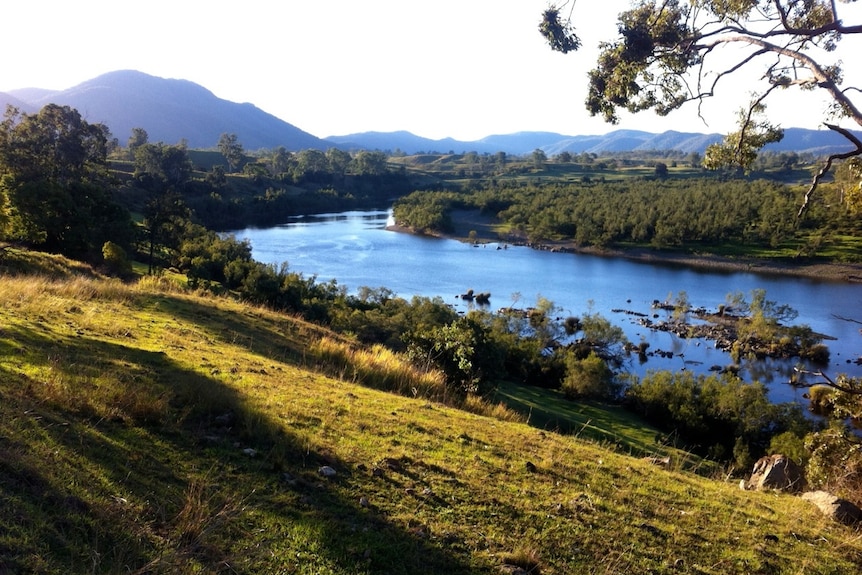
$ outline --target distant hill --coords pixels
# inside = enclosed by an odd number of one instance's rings
[[[4,92],[0,92],[0,107],[2,107],[2,112],[5,114],[6,106],[11,105],[17,108],[22,112],[31,113],[38,109],[28,103],[24,100],[16,96],[12,93]]]
[[[241,104],[220,99],[204,87],[186,80],[160,78],[136,71],[126,70],[107,73],[62,91],[27,88],[0,93],[0,105],[11,104],[31,114],[50,102],[77,108],[88,121],[105,123],[123,144],[135,127],[143,127],[148,133],[151,141],[178,142],[184,138],[194,148],[215,148],[221,133],[236,133],[244,147],[249,150],[282,146],[293,151],[311,148],[324,150],[334,146],[344,149],[364,149],[415,154],[420,152],[461,153],[471,151],[492,154],[500,151],[514,155],[524,155],[541,148],[549,157],[561,153],[595,153],[656,150],[675,150],[685,153],[704,153],[708,145],[721,140],[722,135],[668,131],[658,134],[634,130],[616,130],[603,135],[568,135],[552,132],[527,131],[504,135],[490,135],[477,141],[461,141],[450,138],[435,140],[418,136],[406,131],[386,132],[366,132],[320,139],[248,103]],[[848,146],[841,136],[831,131],[787,128],[782,142],[770,145],[765,149],[823,155],[847,150]]]
[[[151,142],[162,141],[174,144],[185,138],[191,147],[202,148],[215,147],[222,133],[236,133],[243,146],[250,150],[283,146],[291,151],[312,148],[326,149],[332,145],[248,103],[240,104],[221,99],[202,86],[185,80],[165,79],[134,71],[127,70],[108,73],[63,91],[49,91],[29,88],[10,92],[10,96],[25,102],[36,110],[49,103],[73,106],[89,121],[105,123],[121,142],[125,142],[134,127],[142,127],[147,131]]]
[[[686,153],[703,153],[710,144],[721,141],[723,135],[716,133],[708,134],[668,131],[658,134],[633,130],[616,130],[603,135],[582,135],[572,136],[549,132],[522,132],[506,135],[494,135],[475,141],[459,141],[451,139],[435,140],[420,137],[405,131],[387,133],[371,132],[329,137],[327,141],[348,148],[390,151],[400,150],[408,154],[424,152],[464,152],[493,153],[501,151],[515,155],[528,154],[539,148],[551,157],[563,152],[576,153],[596,153],[633,151],[674,150]],[[821,155],[848,150],[848,145],[842,136],[828,130],[815,130],[790,128],[785,130],[785,137],[781,142],[767,146],[765,150],[780,151],[791,151]]]

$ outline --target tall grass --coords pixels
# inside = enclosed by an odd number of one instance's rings
[[[323,337],[311,343],[308,350],[314,364],[325,373],[381,390],[444,402],[451,393],[447,388],[444,375],[439,371],[419,369],[400,355],[380,345],[365,348],[329,337]]]
[[[419,368],[402,355],[378,345],[367,348],[328,337],[323,337],[310,344],[309,352],[317,368],[330,375],[366,386],[403,395],[421,398],[459,408],[469,412],[494,418],[503,421],[526,422],[526,417],[502,403],[493,403],[482,397],[475,395],[464,396],[454,391],[446,383],[445,376],[441,371]]]

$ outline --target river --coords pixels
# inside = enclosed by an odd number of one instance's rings
[[[557,253],[491,243],[476,247],[456,240],[424,237],[390,231],[391,211],[380,210],[297,217],[275,228],[250,228],[231,232],[238,238],[250,241],[255,260],[276,264],[287,262],[290,270],[325,281],[333,279],[354,294],[360,286],[385,287],[402,297],[438,296],[462,312],[473,306],[456,296],[470,289],[491,293],[491,309],[509,306],[530,307],[542,296],[561,308],[560,316],[597,312],[621,327],[631,342],[648,342],[650,351],[673,351],[673,357],[652,356],[642,365],[635,357],[625,369],[642,376],[649,370],[691,370],[706,374],[712,367],[732,364],[730,356],[705,340],[685,339],[663,332],[653,332],[638,324],[636,316],[612,310],[627,310],[653,316],[652,301],[671,299],[684,290],[692,306],[715,310],[730,293],[741,292],[750,300],[751,289],[766,289],[766,299],[791,306],[800,314],[793,324],[807,324],[816,332],[829,336],[830,365],[824,369],[831,377],[841,373],[862,378],[862,335],[859,324],[840,318],[862,319],[862,285],[830,282],[813,279],[752,273],[694,270],[683,266],[570,253]],[[741,375],[748,380],[757,379],[768,386],[772,401],[801,401],[805,389],[788,384],[798,361],[743,362]],[[818,382],[818,377],[808,376],[807,382]],[[667,313],[659,311],[659,320]]]

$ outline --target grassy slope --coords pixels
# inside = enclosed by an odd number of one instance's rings
[[[162,282],[147,281],[131,286],[90,278],[49,280],[39,276],[0,277],[0,541],[0,573],[145,573],[170,572],[283,573],[496,573],[511,554],[539,560],[543,573],[853,573],[862,567],[860,535],[824,520],[811,505],[791,496],[742,492],[736,486],[654,466],[587,441],[473,415],[415,398],[403,398],[325,376],[304,366],[315,364],[309,352],[322,330],[300,321],[231,301],[183,293]],[[326,464],[338,473],[328,480],[317,473]]]

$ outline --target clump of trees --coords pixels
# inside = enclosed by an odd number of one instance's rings
[[[769,401],[765,387],[759,383],[746,383],[731,374],[698,376],[688,371],[676,372],[655,372],[630,385],[625,393],[625,405],[667,433],[668,441],[716,460],[732,461],[743,472],[749,470],[753,462],[768,451],[773,437],[789,432],[801,443],[803,437],[812,430],[812,423],[807,420],[798,404],[774,404]]]
[[[110,240],[123,248],[131,246],[133,230],[129,212],[114,199],[112,182],[107,165],[107,145],[110,133],[104,125],[85,122],[77,111],[69,107],[50,104],[34,114],[23,113],[13,107],[8,107],[0,127],[0,239],[24,243],[33,247],[78,258],[99,259],[103,245]]]
[[[495,218],[534,242],[567,241],[582,246],[613,246],[637,244],[659,248],[728,246],[736,250],[741,246],[775,249],[794,245],[798,255],[812,255],[829,242],[811,246],[812,237],[856,233],[859,224],[848,215],[846,206],[839,200],[829,204],[819,202],[812,206],[805,222],[795,221],[794,214],[802,193],[788,186],[764,180],[749,181],[743,180],[690,179],[686,180],[628,180],[623,182],[531,185],[493,185],[461,192],[447,191],[418,191],[397,200],[394,205],[395,222],[420,231],[445,233],[451,229],[450,212],[455,209],[476,209]]]

